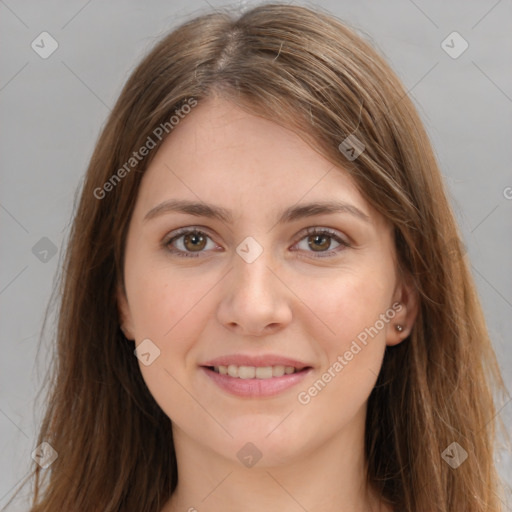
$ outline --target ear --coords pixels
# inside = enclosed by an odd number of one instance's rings
[[[397,345],[407,338],[411,332],[417,316],[419,307],[419,294],[417,289],[414,284],[411,276],[402,277],[395,290],[391,309],[395,312],[395,316],[390,320],[386,336],[386,344],[389,346]],[[399,331],[396,328],[397,325],[401,326],[403,330]]]
[[[117,304],[120,323],[120,327],[123,332],[125,336],[128,340],[134,340],[132,319],[130,309],[126,295],[126,294],[122,286],[119,284],[117,287],[116,295],[117,299]]]

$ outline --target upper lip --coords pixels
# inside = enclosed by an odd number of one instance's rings
[[[221,356],[203,363],[202,366],[209,366],[213,367],[234,365],[239,366],[245,366],[262,367],[282,365],[283,366],[291,366],[299,370],[303,369],[310,366],[303,362],[290,358],[277,355],[260,355],[254,356],[239,354],[235,354],[231,355]]]

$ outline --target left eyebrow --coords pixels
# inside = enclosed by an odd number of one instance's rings
[[[200,216],[217,219],[226,223],[233,223],[233,214],[230,210],[214,205],[201,202],[195,202],[186,200],[170,199],[157,205],[147,212],[143,220],[144,222],[169,212],[174,212],[183,213],[195,216]],[[277,219],[276,224],[281,224],[294,221],[299,219],[323,214],[346,213],[356,217],[366,222],[371,222],[370,217],[365,213],[353,205],[347,203],[336,201],[329,201],[325,202],[314,202],[299,206],[292,206],[285,209]]]

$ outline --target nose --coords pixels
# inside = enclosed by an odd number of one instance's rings
[[[233,260],[233,268],[224,279],[222,295],[217,311],[217,318],[226,328],[240,335],[262,336],[270,334],[282,329],[291,322],[292,317],[291,302],[293,295],[283,278],[283,271],[272,257],[269,251],[265,251],[254,261],[250,263],[235,253]]]

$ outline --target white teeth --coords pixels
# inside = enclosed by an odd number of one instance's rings
[[[227,372],[229,376],[234,377],[238,377],[238,367],[234,365],[229,365],[227,369]]]
[[[220,374],[243,379],[268,379],[274,377],[280,377],[286,374],[288,375],[296,372],[297,370],[292,366],[287,366],[279,365],[262,367],[246,366],[238,366],[234,365],[224,366],[213,367],[214,371]]]
[[[256,369],[255,367],[243,366],[239,366],[238,369],[238,378],[245,379],[250,379],[254,378],[256,373]]]
[[[280,377],[284,375],[285,373],[285,366],[281,365],[277,365],[272,367],[272,376],[275,377]],[[293,373],[295,370],[295,369],[294,367],[287,367],[293,370],[289,373]]]
[[[256,378],[261,379],[265,379],[272,378],[273,374],[273,370],[272,367],[268,366],[269,367],[257,367],[255,370],[255,374]]]

